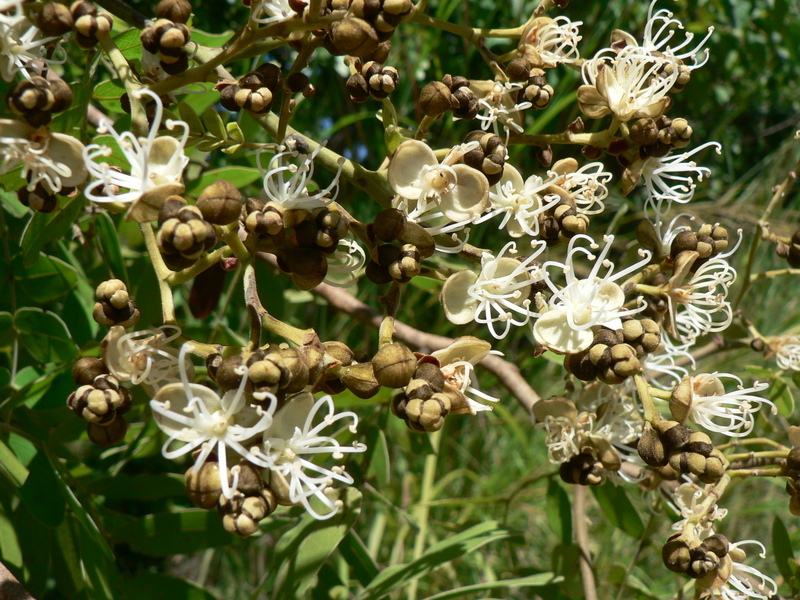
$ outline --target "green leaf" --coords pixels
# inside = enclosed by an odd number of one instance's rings
[[[20,188],[25,184],[25,180],[19,176],[20,169],[14,169],[13,171],[0,177],[0,187],[4,188],[0,193],[0,203],[14,218],[19,218],[29,213],[30,209],[22,204],[18,199],[17,194],[13,192]],[[8,176],[15,173],[14,178]]]
[[[776,515],[773,520],[772,529],[772,537],[773,551],[778,570],[787,581],[797,574],[798,566],[795,560],[791,541],[785,525],[779,516]]]
[[[133,578],[125,577],[121,579],[123,595],[128,598],[155,600],[213,600],[217,598],[209,592],[191,582],[164,574],[141,571]]]
[[[208,33],[192,28],[192,41],[193,41],[202,46],[213,48],[220,48],[226,44],[231,38],[234,32],[230,31],[218,34]]]
[[[307,592],[316,585],[318,571],[354,525],[361,511],[362,496],[355,488],[348,488],[345,493],[344,506],[335,516],[327,520],[319,520],[310,515],[305,515],[299,524],[280,538],[275,550],[275,562],[280,566],[277,573],[272,597],[276,600],[288,600],[307,597]]]
[[[178,109],[181,119],[187,123],[191,132],[202,136],[205,132],[205,129],[201,121],[199,116],[193,107],[186,102],[182,102],[178,105]]]
[[[13,317],[10,312],[0,311],[0,348],[6,347],[12,344],[14,339],[13,322]]]
[[[428,548],[418,559],[406,564],[393,565],[385,569],[363,590],[359,600],[377,600],[392,591],[399,589],[407,583],[442,565],[472,552],[486,544],[495,541],[517,537],[519,534],[502,526],[497,521],[488,521],[472,527],[458,534],[441,541]]]
[[[26,227],[22,237],[21,245],[23,250],[24,266],[29,267],[37,260],[39,252],[48,241],[64,237],[71,228],[74,221],[83,209],[84,199],[82,194],[78,194],[73,198],[68,200],[59,210],[47,214],[38,212],[34,214]]]
[[[87,487],[87,492],[96,495],[102,495],[109,499],[136,500],[154,500],[174,496],[184,496],[186,492],[184,478],[176,475],[155,475],[143,474],[134,476],[120,475],[115,475],[91,481]]]
[[[548,516],[548,520],[553,530],[560,533],[561,537],[561,543],[566,546],[570,544],[572,540],[572,529],[571,506],[569,497],[563,488],[554,477],[548,483],[546,505],[546,511]]]
[[[624,488],[608,483],[601,486],[592,486],[592,490],[604,515],[611,524],[634,538],[640,538],[644,532],[644,525],[638,513],[628,497]]]
[[[228,134],[229,138],[241,143],[245,141],[244,134],[240,126],[236,121],[231,121],[226,126],[226,130]]]
[[[23,485],[28,476],[28,470],[19,460],[13,451],[2,441],[0,441],[0,471],[14,486],[19,487]]]
[[[127,282],[128,278],[127,271],[123,257],[116,225],[107,212],[101,211],[95,215],[95,223],[97,234],[97,239],[100,245],[102,255],[108,265],[111,276]]]
[[[122,522],[117,519],[107,519],[107,525],[111,530],[111,535],[115,543],[127,542],[134,551],[153,556],[166,556],[174,554],[186,554],[231,543],[231,535],[223,527],[219,515],[212,511],[190,509],[175,513],[162,513],[154,514],[129,522]]]
[[[221,140],[227,140],[227,132],[223,120],[213,106],[209,106],[203,113],[203,121],[208,132],[212,136]]]
[[[0,557],[3,563],[12,565],[18,569],[22,569],[24,562],[17,532],[14,527],[10,519],[0,510]]]
[[[95,87],[92,94],[92,98],[96,100],[114,100],[118,99],[126,93],[124,86],[118,80],[108,80],[100,83]]]
[[[773,377],[771,381],[769,389],[769,398],[775,405],[780,415],[786,417],[790,417],[794,411],[794,400],[792,392],[785,378],[777,377]]]
[[[64,363],[73,359],[78,355],[78,348],[72,340],[64,321],[54,313],[32,308],[22,308],[17,311],[14,317],[14,325],[20,336],[22,343],[34,358],[41,363],[56,362]]]
[[[74,268],[62,260],[56,257],[40,254],[34,262],[26,267],[23,263],[21,255],[17,255],[12,264],[12,269],[15,279],[23,293],[36,304],[45,304],[65,295],[78,284],[78,274]]]
[[[193,182],[187,193],[189,195],[196,196],[200,194],[205,188],[216,180],[223,179],[233,184],[239,189],[257,180],[261,177],[258,168],[238,166],[229,166],[227,167],[205,171],[201,177]]]
[[[140,39],[141,31],[135,28],[131,28],[113,37],[114,42],[125,58],[130,61],[141,58],[142,54],[142,45]]]
[[[446,600],[459,597],[476,592],[498,589],[511,589],[533,587],[539,587],[560,582],[564,578],[549,572],[546,572],[519,578],[479,583],[441,592],[425,598],[424,600]]]
[[[346,561],[351,571],[351,577],[353,577],[363,586],[368,585],[378,574],[380,570],[379,567],[370,554],[366,546],[356,532],[351,530],[339,545],[339,552]]]
[[[52,556],[52,569],[59,591],[71,599],[85,589],[85,585],[78,546],[79,534],[76,528],[80,526],[71,515],[66,519],[53,531]]]
[[[21,498],[25,502],[32,514],[48,527],[57,527],[63,520],[66,509],[66,502],[63,496],[58,492],[59,482],[59,477],[55,474],[53,466],[44,451],[38,451],[28,467],[29,474],[25,482],[19,489]]]

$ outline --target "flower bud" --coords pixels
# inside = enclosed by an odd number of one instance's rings
[[[451,109],[454,102],[450,89],[443,83],[439,81],[433,81],[425,85],[420,92],[419,101],[420,108],[425,115],[431,117],[437,117]]]
[[[192,12],[192,6],[188,0],[161,0],[156,9],[156,17],[159,19],[166,19],[178,23],[184,24],[188,22]]]
[[[392,388],[404,388],[409,382],[416,371],[416,356],[405,346],[398,343],[392,343],[384,346],[376,353],[372,361],[375,378],[381,386]]]
[[[124,417],[120,415],[116,415],[111,422],[104,425],[90,422],[87,427],[87,434],[91,442],[101,447],[109,447],[119,443],[123,440],[127,431],[127,423]]]
[[[664,545],[662,549],[662,558],[665,566],[670,570],[677,573],[686,573],[689,568],[691,561],[691,556],[689,546],[684,538],[682,533],[677,533],[672,535]]]
[[[382,211],[376,216],[372,226],[372,231],[377,238],[384,242],[391,242],[398,238],[403,232],[406,226],[407,220],[405,215],[401,210],[390,208]]]
[[[58,2],[48,2],[43,5],[38,17],[37,25],[44,35],[50,37],[56,37],[61,36],[67,33],[72,29],[74,22],[72,15],[68,7]]]
[[[381,385],[377,380],[374,373],[372,363],[367,362],[349,365],[342,368],[340,378],[342,382],[355,396],[365,399],[372,398],[380,391]]]
[[[109,374],[109,370],[102,359],[91,357],[82,357],[76,361],[71,372],[73,379],[78,386],[92,385],[96,377]]]
[[[640,456],[645,463],[651,466],[664,466],[668,462],[664,446],[658,434],[653,428],[650,422],[646,422],[644,426],[642,435],[637,445],[637,450]]]
[[[93,312],[93,317],[95,321],[102,325],[110,327],[114,325],[119,325],[125,328],[131,327],[138,322],[140,314],[135,302],[130,297],[123,281],[117,279],[113,279],[101,283],[96,290],[96,302]]]
[[[344,54],[360,57],[374,51],[380,42],[378,35],[374,27],[366,21],[362,19],[348,16],[333,25],[330,35],[330,40],[336,50]]]
[[[543,423],[547,416],[559,418],[566,418],[574,421],[578,416],[578,411],[575,405],[572,401],[562,397],[555,396],[546,399],[540,400],[534,404],[532,410],[535,418],[538,423]]]
[[[670,412],[673,418],[680,423],[685,422],[687,418],[692,405],[693,393],[692,378],[688,376],[683,378],[679,384],[674,388],[669,401]]]
[[[188,469],[185,475],[185,482],[188,498],[197,506],[204,509],[210,509],[217,506],[222,492],[222,488],[218,462],[210,457],[202,465],[199,470],[195,470],[194,466]]]
[[[207,186],[197,199],[196,204],[206,221],[218,225],[227,225],[237,220],[241,216],[243,196],[235,185],[224,179],[219,179]]]

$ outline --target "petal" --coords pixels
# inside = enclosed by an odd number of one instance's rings
[[[554,352],[561,354],[571,354],[579,352],[590,347],[594,338],[594,334],[591,329],[581,330],[572,329],[569,324],[566,312],[557,309],[548,311],[538,318],[534,324],[533,334],[536,341]]]
[[[485,175],[476,169],[463,164],[458,164],[453,167],[457,177],[457,182],[455,187],[451,192],[442,194],[439,204],[440,209],[449,220],[456,222],[471,221],[484,212],[487,206],[489,185]]]
[[[170,412],[180,417],[191,418],[194,411],[185,411],[189,404],[190,400],[197,398],[206,408],[210,414],[220,409],[220,398],[213,390],[198,384],[188,384],[189,391],[187,395],[186,384],[179,382],[164,385],[158,391],[152,401],[162,405],[166,402],[170,403],[162,415],[161,411],[153,410],[154,419],[160,428],[168,435],[182,441],[189,441],[197,437],[197,432],[192,430],[185,431],[186,426],[176,420],[169,417]]]
[[[477,275],[471,271],[463,270],[450,276],[444,284],[440,295],[440,299],[447,319],[455,324],[466,324],[473,321],[478,302],[468,294],[468,288],[477,281]]]
[[[303,392],[292,397],[277,413],[274,418],[273,423],[264,433],[264,438],[276,438],[285,440],[289,440],[293,436],[296,429],[303,429],[306,419],[310,412],[314,404],[314,398],[312,394],[307,392]]]
[[[396,193],[403,197],[414,200],[420,198],[421,188],[414,185],[418,180],[424,167],[438,164],[435,154],[425,143],[415,140],[410,140],[400,144],[390,162],[388,172],[389,183]]]
[[[60,179],[63,187],[74,187],[84,182],[88,176],[88,172],[83,157],[84,145],[77,139],[71,136],[57,133],[53,133],[51,138],[48,150],[48,156],[55,162],[65,165],[71,169],[71,176]]]
[[[431,355],[439,360],[442,365],[446,365],[459,361],[467,361],[475,365],[487,355],[488,355],[491,349],[491,343],[472,336],[463,336],[458,338],[446,348],[433,352]]]
[[[154,221],[158,219],[158,214],[165,201],[169,196],[181,194],[184,190],[184,185],[180,183],[169,183],[160,185],[145,192],[136,200],[132,204],[125,218],[128,221],[133,221],[141,223],[145,223]]]
[[[605,311],[612,311],[621,308],[625,301],[625,295],[621,287],[615,283],[611,282],[607,282],[600,285],[596,297],[596,303],[605,303]]]
[[[518,193],[524,188],[524,181],[522,176],[518,170],[513,165],[506,163],[503,169],[503,173],[500,180],[497,184],[498,188],[506,186],[507,182],[511,182],[513,190]]]

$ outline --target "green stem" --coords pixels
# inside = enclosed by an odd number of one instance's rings
[[[743,445],[768,445],[780,449],[786,449],[785,446],[768,438],[762,437],[757,438],[737,439],[722,445],[716,446],[716,448],[721,451],[728,448]]]
[[[460,25],[439,19],[426,15],[421,11],[417,10],[410,21],[452,33],[475,43],[482,37],[490,37],[516,39],[520,38],[524,30],[524,26],[506,29],[474,28]]]
[[[200,258],[191,266],[180,271],[172,273],[167,279],[167,283],[172,287],[193,279],[198,275],[225,258],[229,257],[233,253],[228,245],[217,250]]]
[[[772,468],[770,469],[755,468],[751,469],[738,469],[725,471],[732,478],[736,477],[741,478],[753,476],[756,477],[778,477],[785,476],[785,473],[782,468]]]
[[[599,148],[607,148],[612,139],[617,128],[612,122],[612,126],[608,129],[603,131],[592,133],[574,133],[568,130],[558,134],[540,134],[536,135],[524,134],[512,134],[509,138],[508,145],[535,145],[544,148],[550,145],[568,144],[583,145],[588,145]]]
[[[651,396],[649,386],[643,376],[639,374],[634,376],[634,380],[638,394],[643,406],[645,419],[652,424],[658,423],[662,418],[656,409]]]
[[[725,458],[730,462],[742,461],[759,458],[786,458],[788,454],[788,450],[770,450],[772,451],[750,452],[729,455]]]
[[[163,320],[164,324],[175,324],[177,323],[174,311],[174,301],[171,288],[168,281],[173,272],[166,265],[158,248],[155,234],[151,223],[142,223],[140,229],[158,282],[160,295],[161,299]]]
[[[413,560],[419,559],[424,551],[427,538],[430,504],[433,494],[439,448],[443,431],[439,430],[431,434],[429,438],[432,450],[425,458],[420,503],[412,510],[412,515],[419,528],[415,538],[413,552]],[[416,600],[418,579],[414,579],[408,584],[406,599],[411,600]]]

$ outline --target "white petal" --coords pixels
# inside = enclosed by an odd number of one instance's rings
[[[473,322],[478,302],[468,294],[468,288],[477,281],[477,275],[471,271],[463,270],[450,276],[443,286],[440,297],[446,317],[454,324],[465,324]]]

